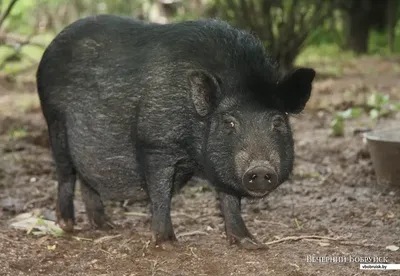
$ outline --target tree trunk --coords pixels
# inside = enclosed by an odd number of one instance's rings
[[[388,0],[387,7],[387,20],[388,26],[388,40],[389,50],[394,53],[395,37],[395,29],[397,21],[397,11],[398,5],[397,0]]]
[[[298,54],[298,49],[285,49],[285,51],[281,51],[278,53],[274,53],[274,57],[275,55],[279,64],[279,74],[282,76],[286,75],[289,72],[294,68],[294,62]]]
[[[356,54],[367,53],[368,49],[369,32],[371,25],[370,18],[371,4],[371,0],[357,0],[352,2],[351,7],[347,15],[346,26],[348,28],[346,31],[346,45],[348,49],[353,50]]]
[[[391,0],[371,0],[371,9],[369,15],[370,27],[380,32],[384,32],[386,30],[387,24],[387,16],[388,8],[387,10],[388,5]]]

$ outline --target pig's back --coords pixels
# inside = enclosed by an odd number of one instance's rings
[[[89,17],[76,21],[64,29],[51,43],[44,53],[37,72],[38,90],[41,100],[46,103],[63,109],[72,103],[86,101],[103,103],[108,101],[112,104],[118,104],[129,101],[133,105],[137,100],[139,91],[134,91],[140,86],[138,82],[142,82],[144,72],[143,65],[149,62],[149,47],[151,42],[134,40],[136,33],[144,33],[140,30],[147,25],[141,22],[115,16],[102,15]],[[148,45],[145,50],[142,44]]]
[[[37,75],[38,89],[44,114],[50,124],[53,120],[63,121],[66,130],[69,153],[78,174],[106,199],[140,198],[146,196],[142,187],[143,181],[138,173],[136,155],[135,142],[132,136],[132,128],[136,126],[135,109],[138,105],[140,100],[140,91],[146,87],[140,85],[141,80],[140,63],[145,62],[146,57],[140,53],[126,57],[127,50],[120,45],[124,43],[124,37],[116,31],[123,31],[121,24],[126,26],[125,19],[117,17],[99,16],[76,21],[59,34],[45,52],[41,61]],[[140,28],[143,23],[131,21],[132,26]],[[136,64],[130,64],[131,60],[135,60]]]

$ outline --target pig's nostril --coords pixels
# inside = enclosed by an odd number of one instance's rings
[[[276,187],[278,183],[278,177],[274,169],[270,167],[259,166],[257,167],[253,167],[249,169],[244,173],[243,178],[243,184],[247,190],[259,193],[263,193]]]

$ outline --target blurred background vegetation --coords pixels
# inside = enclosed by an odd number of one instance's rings
[[[93,14],[110,13],[130,16],[146,20],[163,23],[207,17],[216,17],[253,32],[264,42],[267,49],[280,63],[283,72],[299,64],[305,64],[318,60],[337,60],[362,55],[377,55],[381,56],[392,55],[400,51],[400,40],[395,38],[400,36],[399,14],[400,1],[396,0],[201,0],[74,0],[67,1],[58,0],[0,0],[1,15],[0,20],[0,72],[11,76],[28,71],[36,66],[45,47],[61,29],[78,18]],[[339,68],[331,68],[327,73],[340,75]]]

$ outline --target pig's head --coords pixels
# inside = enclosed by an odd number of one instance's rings
[[[302,68],[289,73],[283,80],[266,85],[269,91],[257,94],[241,88],[239,92],[231,93],[224,91],[224,83],[205,71],[194,71],[189,78],[192,90],[192,98],[196,111],[207,125],[204,137],[206,141],[202,150],[202,156],[207,175],[213,183],[220,189],[241,194],[242,196],[263,197],[273,190],[288,178],[293,168],[294,158],[294,145],[292,133],[289,121],[289,115],[301,113],[310,97],[315,71],[309,68]]]

